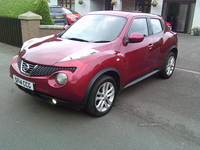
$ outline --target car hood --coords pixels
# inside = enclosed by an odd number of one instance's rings
[[[64,39],[61,38],[56,35],[50,35],[52,36],[47,36],[45,37],[32,39],[24,43],[20,52],[19,51],[19,56],[25,61],[32,63],[44,65],[53,65],[71,54],[72,54],[79,51],[83,51],[87,49],[94,49],[100,51],[107,50],[111,48],[111,43],[92,43],[76,41]]]

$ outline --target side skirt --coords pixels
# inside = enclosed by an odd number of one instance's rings
[[[151,72],[135,80],[134,80],[126,85],[127,86],[125,86],[121,89],[124,89],[137,83],[147,78],[160,71],[161,70],[155,70]]]

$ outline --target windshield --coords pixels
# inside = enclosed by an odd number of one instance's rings
[[[119,35],[124,27],[124,26],[126,22],[126,18],[122,17],[105,15],[87,15],[83,17],[68,29],[62,36],[62,38],[70,39],[73,40],[77,40],[87,42],[109,42],[115,40]]]
[[[68,9],[74,14],[79,14],[79,13],[71,9]]]

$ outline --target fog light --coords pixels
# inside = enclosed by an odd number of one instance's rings
[[[68,78],[66,74],[64,73],[58,73],[56,76],[56,82],[61,85],[67,84],[66,83]]]
[[[57,101],[54,99],[52,99],[53,104],[57,104]]]

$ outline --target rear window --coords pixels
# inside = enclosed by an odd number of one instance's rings
[[[54,13],[64,13],[63,9],[59,7],[50,7],[51,12]]]

